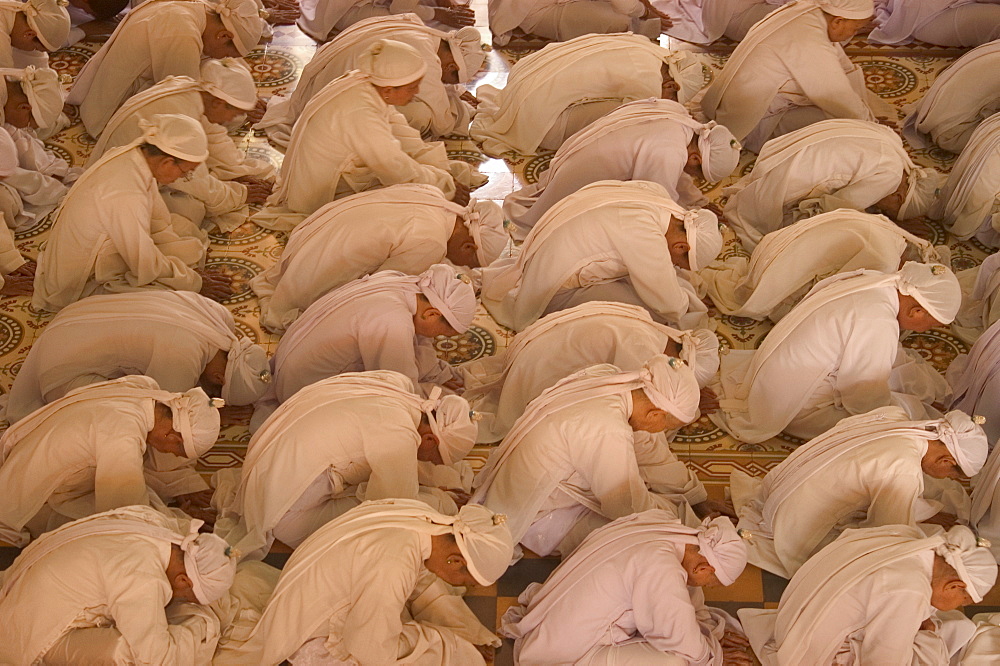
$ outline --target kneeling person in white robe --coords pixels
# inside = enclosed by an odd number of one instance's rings
[[[4,503],[0,508],[0,533],[6,541],[23,546],[31,538],[73,519],[133,504],[159,506],[176,498],[183,502],[209,489],[194,469],[195,461],[215,444],[219,434],[219,411],[201,388],[182,393],[163,392],[151,378],[131,376],[78,389],[40,409],[7,430],[0,440],[0,482],[6,490]]]
[[[648,0],[490,0],[488,4],[490,28],[498,45],[507,45],[514,30],[555,41],[565,41],[592,33],[614,33],[631,32],[655,41],[666,26],[670,25],[670,18],[661,12]]]
[[[521,664],[728,664],[749,666],[754,662],[745,649],[749,646],[736,620],[723,611],[706,606],[702,588],[733,585],[747,564],[747,546],[728,518],[718,518],[694,528],[683,525],[669,512],[654,509],[624,517],[594,531],[542,584],[533,583],[517,598],[520,605],[509,609],[503,618],[503,634],[515,639],[514,660]]]
[[[501,641],[480,623],[462,599],[444,592],[442,581],[454,586],[491,585],[504,573],[512,555],[512,539],[503,517],[477,505],[464,506],[455,516],[442,515],[417,500],[398,499],[367,502],[320,528],[295,550],[285,566],[263,615],[245,644],[217,656],[215,664],[278,664],[287,659],[293,663],[412,664],[416,666],[439,666],[443,664],[484,665],[483,654],[491,655]]]
[[[919,2],[907,2],[903,0],[876,0],[875,29],[868,35],[871,42],[886,44],[898,44],[919,40],[930,44],[967,47],[981,45],[1000,38],[1000,8],[995,0],[923,0]]]
[[[966,493],[957,483],[926,485],[925,478],[956,480],[973,476],[983,467],[987,452],[987,438],[981,427],[962,411],[952,411],[940,419],[913,422],[900,407],[887,407],[844,419],[829,431],[797,448],[790,456],[759,481],[741,472],[732,473],[731,486],[733,501],[740,516],[739,526],[755,533],[750,546],[750,562],[783,577],[790,577],[818,550],[847,528],[934,523],[950,527],[957,519],[968,523],[970,506]],[[936,500],[937,491],[946,502]]]
[[[752,250],[764,235],[808,217],[842,208],[881,213],[898,222],[927,214],[946,178],[934,169],[918,167],[908,155],[899,136],[890,128],[865,121],[839,119],[818,122],[770,141],[764,146],[751,172],[724,191],[730,196],[724,208],[724,216],[747,250]]]
[[[251,280],[250,284],[260,301],[262,327],[277,333],[283,332],[311,305],[325,294],[363,276],[389,270],[417,275],[446,260],[453,265],[474,269],[490,265],[506,248],[510,238],[504,229],[502,215],[495,203],[487,201],[471,203],[467,208],[448,201],[438,189],[428,185],[401,184],[359,194],[325,205],[293,230],[278,262]]]
[[[9,0],[0,4],[0,67],[5,68],[45,64],[48,60],[46,52],[53,52],[63,47],[69,34],[71,22],[65,3],[58,0],[29,0],[25,2],[18,0]]]
[[[837,209],[768,233],[754,249],[749,259],[743,255],[735,255],[709,265],[699,274],[714,305],[723,314],[778,322],[820,280],[835,274],[867,269],[885,273],[895,272],[907,259],[935,264],[942,259],[931,243],[904,230],[884,216],[868,214],[850,209]]]
[[[200,386],[211,396],[220,397],[229,405],[249,405],[262,396],[271,379],[266,352],[247,338],[238,335],[233,315],[223,306],[199,295],[185,292],[148,292],[139,294],[121,294],[90,297],[63,310],[51,321],[34,343],[12,387],[3,417],[12,423],[79,387],[132,374],[143,374],[152,378],[164,391],[181,392]]]
[[[517,257],[495,263],[483,272],[482,302],[499,323],[519,332],[546,314],[592,300],[618,301],[645,306],[656,319],[685,329],[707,325],[707,309],[688,277],[688,270],[695,273],[715,259],[724,244],[715,213],[702,209],[687,211],[672,200],[662,186],[646,181],[600,181],[575,192],[549,210],[528,235]]]
[[[459,466],[475,442],[476,429],[467,401],[456,395],[420,397],[409,379],[392,371],[381,370],[363,373],[349,373],[317,382],[299,391],[272,414],[249,443],[238,486],[232,498],[216,498],[216,505],[225,502],[218,532],[246,556],[257,554],[263,557],[275,539],[295,548],[319,527],[365,501],[389,498],[420,499],[444,513],[453,514],[458,510],[453,497],[437,486],[441,485],[464,494],[472,487],[462,487],[463,475],[468,479],[470,471]]]
[[[445,362],[437,358],[431,340],[437,336],[454,336],[465,332],[471,324],[476,310],[475,294],[471,284],[463,280],[452,267],[438,264],[416,277],[393,271],[385,271],[356,280],[328,294],[311,305],[281,339],[273,359],[275,396],[278,402],[286,401],[300,389],[319,380],[342,373],[372,370],[392,370],[404,375],[416,385],[425,382],[455,389],[461,387],[457,376]]]
[[[678,513],[685,499],[658,485],[660,466],[666,464],[668,473],[673,456],[660,450],[667,447],[665,440],[636,436],[635,432],[658,433],[692,422],[698,415],[699,389],[692,370],[677,358],[658,355],[649,360],[638,372],[623,372],[611,365],[596,365],[574,374],[542,393],[518,420],[499,448],[495,449],[474,482],[477,490],[472,499],[496,511],[507,512],[513,538],[541,556],[556,552],[568,555],[591,530],[623,516],[655,507]]]
[[[501,91],[482,85],[476,90],[481,102],[469,132],[489,156],[500,157],[507,153],[530,155],[541,149],[555,150],[572,135],[626,102],[651,98],[674,99],[684,103],[696,94],[703,82],[702,65],[696,58],[683,52],[674,53],[650,42],[646,37],[630,34],[584,36],[565,42],[551,44],[519,60],[511,69],[508,82]]]
[[[891,405],[903,406],[914,420],[927,418],[926,406],[944,400],[950,392],[947,384],[928,363],[903,351],[898,338],[902,329],[921,332],[952,322],[959,308],[961,295],[957,279],[948,267],[907,262],[898,273],[883,274],[861,271],[833,276],[819,284],[775,326],[756,350],[733,351],[722,359],[720,411],[711,416],[726,430],[740,440],[757,444],[783,432],[809,440],[830,429],[844,417]]]
[[[32,305],[37,309],[56,311],[89,295],[113,292],[168,289],[201,292],[210,297],[223,298],[233,294],[229,278],[199,268],[206,258],[207,241],[191,233],[191,221],[170,213],[158,189],[186,176],[208,157],[207,140],[200,123],[187,116],[163,114],[141,123],[143,133],[138,139],[104,155],[77,181],[56,212],[52,230],[45,249],[39,255]]]
[[[962,525],[929,537],[917,527],[898,526],[849,530],[810,559],[793,577],[775,610],[741,609],[738,615],[755,651],[763,666],[839,664],[858,666],[876,665],[947,664],[972,633],[971,621],[963,617],[945,620],[935,611],[950,611],[982,600],[997,579],[997,563],[987,548],[978,545],[975,533]]]
[[[559,147],[548,168],[535,183],[509,194],[504,201],[505,216],[515,225],[514,236],[521,241],[546,211],[564,198],[591,183],[604,180],[651,181],[663,186],[671,198],[687,208],[708,203],[691,177],[702,177],[708,182],[716,182],[730,175],[739,163],[740,145],[726,128],[712,122],[704,124],[694,120],[683,106],[674,101],[649,99],[627,103],[573,135]]]
[[[184,664],[209,663],[219,638],[219,620],[204,607],[225,595],[233,581],[236,563],[225,541],[214,535],[197,533],[202,521],[178,521],[147,507],[136,506],[115,510],[81,519],[42,536],[24,550],[5,573],[0,594],[0,610],[9,633],[0,647],[0,660],[7,663],[131,663]],[[179,614],[195,616],[181,623],[169,623],[170,617]]]

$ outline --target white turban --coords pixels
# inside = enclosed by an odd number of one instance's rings
[[[720,230],[717,216],[712,212],[706,209],[698,209],[686,212],[681,219],[683,223],[688,243],[690,247],[689,254],[690,267],[692,271],[699,271],[707,266],[717,258],[723,247],[723,237]]]
[[[58,74],[48,67],[38,68],[29,65],[23,69],[0,69],[0,74],[8,79],[19,82],[22,90],[27,97],[31,108],[31,114],[38,127],[42,129],[54,127],[63,110],[64,102],[64,97]],[[2,93],[4,103],[6,103],[7,93],[4,89]]]
[[[947,179],[945,175],[932,168],[914,167],[907,173],[908,187],[904,201],[900,208],[898,215],[900,221],[926,215],[930,207],[936,200]]]
[[[689,423],[697,417],[700,400],[700,389],[694,373],[686,363],[679,359],[660,354],[649,360],[639,372],[639,377],[642,382],[643,391],[656,407],[667,412],[685,423]]]
[[[139,126],[142,133],[142,142],[152,144],[172,157],[191,162],[204,162],[208,156],[208,140],[200,122],[188,116],[175,114],[156,114],[148,121],[144,119],[139,119]]]
[[[701,169],[706,182],[717,182],[731,175],[738,165],[742,146],[728,128],[711,120],[700,129],[696,131],[699,152],[701,156]]]
[[[252,76],[243,61],[232,58],[226,58],[222,60],[208,59],[202,61],[200,72],[202,86],[205,91],[235,107],[245,111],[253,110],[257,103],[257,90]]]
[[[251,404],[262,397],[271,379],[270,367],[265,350],[247,338],[241,337],[232,344],[228,352],[224,383],[222,389],[222,398],[229,404],[240,406]]]
[[[381,87],[396,87],[412,83],[423,77],[426,71],[426,63],[420,54],[414,47],[399,41],[382,39],[374,42],[358,60],[358,67],[363,73],[368,75],[371,83]]]
[[[431,399],[435,403],[428,418],[432,431],[438,440],[438,449],[445,465],[452,465],[462,460],[472,449],[478,434],[478,426],[472,417],[472,412],[468,402],[462,397],[455,395],[446,395],[438,400]]]
[[[213,11],[218,14],[225,28],[233,34],[233,40],[236,47],[241,56],[246,56],[260,41],[265,29],[266,23],[262,17],[260,8],[255,0],[220,0],[217,2],[207,1],[206,5]]]
[[[195,388],[183,393],[176,394],[173,398],[160,401],[172,410],[172,426],[182,437],[186,457],[194,459],[203,455],[212,448],[218,439],[220,430],[220,417],[218,409],[224,402],[210,398],[201,388]]]
[[[800,0],[806,4],[814,4],[828,14],[843,18],[858,20],[871,18],[875,14],[874,0]]]
[[[500,256],[507,247],[510,237],[503,225],[503,214],[499,205],[492,201],[473,201],[467,209],[463,218],[463,222],[477,246],[477,257],[481,267],[489,266]]]
[[[231,550],[228,543],[218,535],[198,532],[198,528],[204,523],[199,520],[193,520],[190,527],[191,531],[179,544],[184,556],[185,573],[191,579],[194,594],[199,603],[206,605],[217,601],[229,590],[233,583],[238,558],[231,556]]]
[[[55,51],[63,47],[68,40],[71,27],[71,20],[66,8],[67,0],[27,0],[27,2],[17,2],[3,3],[7,8],[16,5],[17,10],[25,14],[28,25],[35,33],[47,51]]]
[[[467,83],[479,72],[485,62],[490,47],[482,43],[481,35],[477,28],[469,26],[447,33],[445,40],[458,67],[458,75],[459,83]]]
[[[476,299],[474,288],[465,276],[458,275],[453,267],[442,264],[435,264],[419,276],[417,284],[421,292],[434,308],[438,309],[453,328],[460,333],[464,333],[472,323],[476,309]]]
[[[724,587],[730,585],[736,580],[746,567],[748,554],[747,546],[728,517],[718,517],[711,520],[706,519],[698,529],[697,536],[699,552],[704,556],[715,570],[715,574]]]
[[[0,127],[0,178],[5,178],[13,174],[19,166],[19,162],[17,149],[9,133]]]
[[[974,533],[966,526],[954,526],[944,534],[945,543],[935,548],[935,553],[940,556],[955,570],[962,581],[966,583],[968,591],[974,602],[979,603],[994,585],[997,577],[997,563],[989,548],[981,545]]]
[[[720,365],[719,340],[713,331],[706,329],[696,329],[689,332],[694,344],[683,342],[680,357],[692,368],[699,386],[705,386],[718,372]]]
[[[915,262],[907,262],[897,274],[897,289],[901,294],[912,296],[934,319],[943,324],[949,324],[955,319],[961,304],[962,296],[958,280],[951,269],[941,264],[923,264]]]
[[[504,574],[509,565],[513,552],[513,539],[506,524],[506,516],[494,513],[482,505],[468,504],[461,508],[452,525],[457,544],[473,577],[482,585],[491,585]]]
[[[701,62],[696,56],[684,51],[672,52],[666,61],[670,78],[679,85],[678,102],[684,104],[696,95],[705,84],[704,72]]]
[[[959,410],[954,410],[947,413],[938,427],[938,439],[945,445],[955,458],[965,475],[970,477],[978,473],[984,465],[989,452],[987,436],[981,427],[973,418]]]

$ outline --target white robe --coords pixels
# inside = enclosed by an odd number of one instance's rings
[[[958,663],[962,666],[988,666],[994,664],[1000,655],[1000,613],[983,613],[975,615],[972,619],[977,625],[973,636],[961,653]]]
[[[660,34],[659,18],[645,19],[646,7],[638,0],[491,0],[488,4],[490,28],[498,45],[507,44],[514,29],[520,28],[523,32],[558,41],[565,41],[590,33],[633,32],[655,40]]]
[[[505,217],[516,226],[516,238],[522,239],[546,212],[555,204],[586,185],[602,180],[649,181],[662,185],[673,200],[684,206],[693,206],[707,201],[684,170],[688,157],[687,148],[694,135],[694,130],[678,122],[675,116],[688,114],[682,105],[669,100],[658,99],[631,102],[599,119],[570,137],[559,149],[537,182],[507,195],[503,206]]]
[[[111,151],[76,183],[57,211],[49,240],[39,256],[32,301],[34,308],[56,311],[91,294],[126,291],[175,289],[198,292],[203,281],[193,267],[204,261],[207,243],[196,237],[179,235],[140,147]]]
[[[566,42],[552,44],[519,60],[511,69],[507,84],[501,91],[486,91],[484,86],[479,88],[481,103],[470,128],[471,137],[483,146],[484,153],[498,157],[509,151],[530,156],[540,148],[555,150],[571,135],[626,102],[661,96],[661,66],[670,55],[669,51],[653,44],[645,37],[629,34],[586,35]]]
[[[975,342],[968,354],[959,355],[949,367],[946,376],[954,391],[954,397],[949,409],[959,409],[970,415],[974,414],[983,416],[987,419],[982,426],[989,442],[994,443],[1000,439],[1000,403],[992,398],[1000,388],[1000,339],[1000,323],[994,322]]]
[[[722,666],[723,660],[720,639],[728,628],[738,629],[736,621],[721,610],[706,607],[701,587],[687,587],[687,573],[681,563],[685,550],[684,542],[655,532],[637,532],[625,521],[597,530],[541,584],[531,583],[519,597],[520,607],[513,607],[503,618],[503,633],[515,639],[515,663],[527,666],[604,663],[665,664],[681,663],[693,666]]]
[[[82,173],[83,169],[78,167],[70,167],[66,161],[49,150],[33,131],[5,124],[3,128],[11,135],[18,153],[18,167],[15,172],[3,179],[3,185],[11,189],[21,199],[21,205],[8,225],[13,229],[20,230],[31,226],[54,210],[66,193],[69,185]]]
[[[326,42],[336,32],[345,30],[355,23],[366,19],[406,13],[413,13],[425,22],[434,19],[436,0],[303,0],[300,4],[301,16],[296,23],[302,30],[319,42]]]
[[[411,530],[391,528],[345,537],[330,547],[327,529],[316,534],[296,550],[283,569],[278,585],[253,633],[242,646],[234,646],[216,659],[215,665],[278,664],[294,655],[315,657],[319,663],[412,664],[416,666],[438,666],[443,664],[482,665],[484,661],[472,644],[493,644],[495,637],[481,625],[461,599],[442,593],[443,583],[423,567],[431,552],[431,537]]]
[[[409,104],[395,108],[407,119],[409,125],[426,137],[441,137],[456,131],[464,133],[467,129],[473,110],[459,98],[465,87],[443,83],[441,63],[437,51],[448,34],[427,26],[412,13],[400,16],[375,18],[357,23],[320,48],[305,67],[293,92],[287,97],[275,96],[269,100],[267,111],[256,127],[264,129],[272,140],[280,145],[287,145],[294,124],[310,99],[327,84],[357,67],[358,59],[374,41],[387,38],[405,43],[418,50],[427,68],[415,97]]]
[[[945,46],[978,46],[993,40],[1000,39],[1000,8],[994,0],[922,0],[915,2],[904,0],[876,0],[875,28],[869,35],[869,40],[876,43],[899,44],[917,40]]]
[[[417,307],[415,293],[411,290],[387,289],[367,296],[329,305],[330,297],[338,295],[334,292],[316,301],[289,328],[277,347],[273,361],[275,396],[279,402],[285,401],[303,387],[322,379],[342,373],[384,369],[399,372],[417,384],[422,382],[445,383],[454,377],[449,365],[437,358],[430,339],[415,335],[413,318]]]
[[[748,250],[752,250],[764,235],[807,217],[841,208],[863,211],[898,189],[912,162],[903,148],[901,139],[889,127],[858,120],[827,120],[772,140],[765,144],[752,171],[726,190],[729,198],[724,208],[724,216]]]
[[[816,216],[768,233],[754,249],[749,260],[740,254],[706,266],[699,274],[714,305],[722,314],[778,321],[819,281],[834,274],[866,269],[887,273],[897,271],[902,258],[925,261],[937,261],[936,252],[930,243],[907,232],[883,216],[869,215],[845,208]]]
[[[959,153],[966,147],[973,132],[981,122],[1000,110],[1000,81],[990,75],[1000,68],[1000,39],[971,50],[938,75],[926,93],[909,108],[909,114],[904,123],[903,132],[909,143],[917,148],[929,148],[932,142],[949,152]]]
[[[710,44],[724,35],[735,41],[741,41],[751,26],[778,7],[763,0],[652,0],[653,6],[670,17],[674,24],[665,31],[671,37],[699,44]]]
[[[506,513],[513,538],[542,556],[558,550],[565,555],[596,527],[629,514],[655,508],[663,508],[674,512],[683,499],[658,486],[656,475],[661,465],[669,468],[675,459],[664,439],[632,430],[628,423],[632,408],[631,394],[625,393],[587,399],[545,415],[532,427],[515,438],[509,438],[495,451],[476,482],[479,486],[473,499],[497,513]]]
[[[945,185],[929,216],[943,222],[958,239],[965,240],[974,236],[982,242],[993,247],[1000,246],[1000,152],[1000,114],[995,114],[980,124],[972,134],[968,143],[954,164]]]
[[[848,59],[841,45],[830,41],[827,34],[827,25],[821,10],[814,6],[805,13],[794,3],[772,13],[754,26],[733,53],[722,72],[709,87],[702,101],[702,108],[706,116],[728,127],[747,149],[756,152],[769,138],[823,118],[843,118],[875,121],[861,68]],[[814,113],[805,121],[799,122],[793,115],[799,110],[811,107]]]
[[[197,386],[207,363],[220,351],[228,352],[237,337],[234,318],[225,307],[197,294],[177,292],[151,292],[91,297],[69,307],[56,316],[35,341],[11,389],[4,417],[12,423],[77,387],[132,374],[149,375],[165,391],[182,392]]]
[[[672,216],[660,204],[668,195],[658,184],[643,182],[600,181],[581,189],[550,209],[529,234],[518,257],[496,262],[483,272],[482,303],[500,324],[517,331],[522,330],[545,314],[593,300],[621,301],[646,307],[656,319],[684,328],[704,327],[707,310],[684,272],[673,265],[665,236]]]
[[[203,55],[202,34],[206,28],[208,6],[201,2],[163,0],[148,3],[129,11],[112,36],[81,70],[67,99],[69,103],[80,105],[80,116],[89,134],[98,137],[112,115],[129,97],[172,75],[200,79],[200,65]]]
[[[422,415],[416,402],[374,390],[367,391],[351,386],[316,384],[299,392],[270,417],[249,442],[239,485],[229,504],[221,509],[216,530],[246,556],[264,556],[276,536],[295,548],[318,527],[365,501],[389,498],[417,499],[420,495],[444,495],[439,489],[419,487],[417,449],[421,439],[417,429]],[[385,381],[412,393],[414,384],[400,375],[390,375]]]
[[[166,573],[171,547],[167,541],[142,535],[108,534],[82,538],[50,552],[22,575],[0,599],[0,615],[5,618],[5,640],[0,643],[0,661],[13,664],[37,663],[73,629],[115,626],[123,640],[115,656],[129,663],[162,664],[194,664],[209,661],[219,636],[219,624],[213,615],[201,613],[181,624],[169,624],[164,609],[170,601],[172,593]]]
[[[356,71],[334,80],[309,101],[295,126],[275,188],[264,209],[252,218],[267,228],[290,229],[327,203],[354,193],[400,183],[421,183],[436,186],[449,198],[455,194],[455,185],[443,143],[425,143],[399,112],[386,104],[365,76]]]
[[[355,279],[384,270],[394,270],[417,276],[445,258],[449,239],[464,208],[446,200],[438,189],[427,185],[393,185],[382,189],[361,193],[325,205],[293,230],[278,262],[251,280],[251,286],[260,299],[262,326],[274,332],[283,332],[313,303],[325,294]]]

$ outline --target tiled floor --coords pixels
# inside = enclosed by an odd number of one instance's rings
[[[737,469],[760,476],[784,458],[797,442],[788,436],[753,445],[737,442],[705,419],[683,430],[675,443],[676,452],[704,479],[713,496],[721,498],[731,470]],[[904,107],[924,94],[936,75],[959,54],[955,50],[924,46],[902,48],[875,47],[857,39],[848,46],[848,54],[863,67],[868,85],[904,117]],[[229,236],[213,236],[208,261],[237,278],[242,290],[227,302],[244,333],[272,351],[278,338],[262,330],[258,324],[259,307],[246,282],[277,260],[287,236],[265,231],[248,223]],[[287,93],[316,49],[313,41],[294,27],[278,27],[271,45],[256,50],[248,57],[262,96]],[[446,143],[454,157],[475,162],[490,182],[474,194],[481,199],[499,200],[525,182],[533,182],[546,167],[552,154],[521,156],[508,162],[484,157],[472,143],[457,136]],[[0,387],[7,391],[33,341],[50,317],[30,309],[27,297],[0,300]],[[551,559],[527,558],[511,569],[494,587],[474,591],[467,600],[487,625],[492,627],[528,582],[543,580],[558,562]],[[471,330],[461,338],[438,340],[440,354],[455,364],[504,350],[512,336],[481,309]],[[710,602],[725,608],[775,606],[786,581],[751,567],[732,587],[707,592]],[[964,342],[948,329],[909,335],[904,344],[921,352],[942,372],[956,355],[967,350]],[[248,436],[245,425],[226,427],[218,445],[200,461],[204,473],[241,464]],[[722,344],[732,348],[755,348],[770,326],[747,319],[717,316]],[[488,69],[470,88],[487,83],[502,88],[511,62],[541,46],[536,42],[524,42],[490,53]],[[974,242],[959,242],[949,238],[942,228],[930,225],[921,234],[935,242],[951,245],[953,267],[960,270],[978,265],[990,250]],[[77,166],[84,163],[94,142],[77,123],[50,140],[50,147]],[[734,45],[720,42],[704,49],[681,43],[671,45],[694,51],[703,62],[707,81],[720,70]],[[96,47],[84,44],[60,52],[53,57],[53,66],[72,78]],[[261,137],[245,131],[237,135],[241,146],[249,153],[279,164],[282,154]],[[955,156],[933,148],[910,152],[919,164],[948,170]],[[45,221],[17,236],[26,255],[34,256],[47,234],[49,222]],[[748,155],[732,178],[704,190],[716,202],[723,200],[722,190],[753,166]],[[485,0],[474,0],[480,27],[486,37]],[[733,236],[728,233],[724,254],[743,252]],[[0,568],[5,568],[17,551],[0,548]],[[478,447],[470,457],[479,466],[489,453],[487,447]],[[1000,592],[983,601],[983,606],[1000,610]],[[509,644],[498,655],[497,664],[511,663]],[[276,552],[268,560],[279,566],[287,556]]]

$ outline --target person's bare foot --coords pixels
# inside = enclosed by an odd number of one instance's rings
[[[213,300],[220,301],[224,300],[232,296],[234,292],[231,277],[214,271],[202,269],[198,271],[202,278],[203,282],[202,287],[199,293]]]

